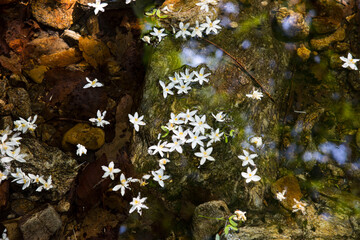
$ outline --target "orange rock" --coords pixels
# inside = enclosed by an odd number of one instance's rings
[[[65,67],[72,64],[79,62],[82,58],[79,52],[74,48],[69,48],[71,49],[64,50],[53,54],[41,56],[39,60],[40,64],[45,66],[52,67]]]
[[[79,40],[79,47],[83,54],[84,59],[91,65],[95,68],[97,68],[102,65],[104,65],[111,56],[109,49],[101,40],[95,39],[91,37],[81,37]]]

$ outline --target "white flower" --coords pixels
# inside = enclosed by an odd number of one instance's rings
[[[21,178],[16,179],[16,183],[21,184],[23,184],[22,190],[26,189],[30,184],[31,183],[31,179],[27,176],[24,173]]]
[[[135,0],[126,0],[127,1],[124,3],[128,4],[132,2],[130,1],[137,1]]]
[[[161,169],[165,170],[165,166],[169,161],[170,163],[170,160],[165,158],[163,158],[159,160],[159,165]]]
[[[166,13],[173,12],[171,11],[173,10],[169,9],[173,7],[173,4],[170,4],[166,6],[161,9],[162,12]]]
[[[277,192],[276,197],[279,201],[281,201],[287,198],[285,196],[287,190],[285,189],[281,192]]]
[[[18,149],[12,150],[8,149],[6,152],[6,155],[9,157],[3,157],[1,160],[1,162],[6,163],[10,162],[14,160],[18,161],[19,162],[25,162],[27,161],[23,158],[27,156],[27,154],[20,154],[20,147],[16,148]]]
[[[194,149],[197,145],[204,146],[203,142],[201,141],[207,138],[204,136],[199,136],[199,132],[193,133],[190,131],[188,133],[190,138],[185,142],[187,143],[191,143],[192,149]]]
[[[199,26],[199,22],[197,20],[196,22],[196,26],[194,27],[192,27],[193,32],[191,33],[191,37],[193,37],[197,36],[201,38],[202,36],[202,32],[204,29],[203,27]]]
[[[205,69],[206,68],[202,67],[199,72],[199,74],[196,70],[194,73],[196,76],[196,78],[192,81],[196,82],[195,81],[199,82],[200,85],[204,84],[203,83],[203,82],[207,82],[210,80],[206,78],[208,76],[212,74],[210,73],[208,73],[204,74]]]
[[[191,72],[190,74],[189,69],[185,69],[185,70],[184,74],[183,72],[180,72],[181,78],[184,82],[185,83],[193,81],[194,72]]]
[[[16,168],[16,173],[11,173],[11,175],[14,179],[15,178],[12,182],[17,181],[20,179],[22,179],[25,174],[26,173],[22,172],[21,168]]]
[[[163,89],[163,97],[166,98],[168,94],[173,95],[174,93],[170,90],[175,86],[173,85],[175,84],[171,83],[166,86],[164,82],[163,81],[159,81],[160,84]]]
[[[180,125],[178,124],[183,124],[184,122],[185,121],[181,120],[179,116],[174,114],[175,113],[171,113],[169,122],[175,124]]]
[[[99,81],[95,78],[92,82],[89,78],[86,77],[86,81],[89,82],[82,88],[88,88],[93,87],[91,88],[100,87],[104,86],[102,83],[98,82]]]
[[[199,116],[195,115],[195,120],[194,122],[190,122],[190,125],[194,126],[193,132],[197,133],[201,132],[204,136],[205,132],[205,129],[211,129],[211,127],[207,124],[206,123],[206,115],[204,115],[200,118]]]
[[[14,146],[19,146],[20,144],[20,140],[23,138],[18,136],[22,133],[16,133],[14,134],[9,138],[10,142],[13,142],[14,144]]]
[[[103,176],[102,177],[102,178],[106,178],[106,177],[110,176],[111,179],[114,180],[114,174],[119,173],[121,170],[117,168],[114,168],[114,162],[112,161],[110,162],[108,167],[104,166],[102,166],[102,168],[105,172]]]
[[[8,171],[7,170],[3,171],[0,170],[0,183],[4,180],[6,180],[8,175]]]
[[[1,136],[5,135],[9,135],[13,132],[12,131],[9,126],[7,127],[5,128],[7,129],[0,130],[0,134]]]
[[[130,210],[129,209],[129,213],[131,213],[135,210],[137,210],[137,211],[141,216],[142,212],[142,208],[148,209],[148,208],[144,203],[147,198],[145,196],[144,198],[140,198],[140,193],[139,193],[137,198],[133,198],[132,202],[130,203],[132,206]]]
[[[145,175],[139,180],[140,186],[146,186],[148,183],[145,181],[147,180],[152,176],[148,174],[147,174]]]
[[[29,178],[31,179],[33,183],[35,183],[39,184],[41,181],[40,182],[41,179],[44,180],[42,176],[32,174],[28,174]]]
[[[178,129],[174,130],[173,129],[174,137],[182,141],[186,141],[186,136],[188,135],[189,131],[187,130],[183,131],[183,129],[180,125],[178,128]]]
[[[225,120],[225,116],[227,115],[222,113],[224,112],[220,112],[215,115],[212,113],[212,115],[215,119],[216,121],[220,122],[224,122]]]
[[[220,141],[220,137],[225,133],[221,132],[223,133],[219,133],[220,129],[216,129],[216,131],[214,131],[212,130],[211,134],[207,136],[211,139],[210,140],[207,144],[207,147],[212,146],[210,145],[214,142],[216,142]]]
[[[152,43],[149,41],[151,41],[150,37],[146,35],[145,36],[144,35],[142,39],[141,37],[141,40],[149,44]]]
[[[190,121],[195,121],[194,117],[193,117],[197,112],[197,110],[191,111],[191,113],[189,109],[187,109],[186,113],[181,113],[178,115],[179,117],[184,119],[184,123],[187,124],[189,120]]]
[[[94,3],[88,3],[88,5],[95,8],[94,11],[95,15],[97,15],[99,11],[103,12],[105,11],[104,8],[105,7],[109,4],[105,3],[101,3],[101,0],[96,0],[96,2]]]
[[[167,144],[167,142],[163,142],[162,144],[161,140],[160,140],[157,145],[154,145],[148,148],[149,154],[154,155],[157,153],[159,153],[162,158],[164,154],[164,152],[169,152],[169,149],[165,147]]]
[[[76,153],[79,157],[80,156],[83,154],[87,154],[87,149],[85,148],[86,147],[80,144],[77,144],[77,149]]]
[[[217,5],[217,0],[199,0],[201,1],[195,4],[198,6],[200,6],[200,10],[202,10],[206,12],[210,11],[209,10],[209,4],[213,5]]]
[[[342,56],[341,55],[340,59],[345,62],[342,66],[344,68],[350,67],[350,68],[354,70],[358,70],[357,66],[355,64],[360,60],[358,59],[353,59],[352,55],[350,54],[352,53],[348,53],[348,54],[347,58],[346,58]]]
[[[253,159],[257,157],[259,155],[255,154],[249,154],[249,152],[245,150],[243,150],[244,155],[240,155],[237,157],[243,161],[242,164],[242,166],[247,166],[249,164],[253,166],[255,166]]]
[[[221,20],[215,20],[212,22],[209,17],[206,17],[206,23],[201,24],[201,27],[206,28],[206,32],[205,32],[207,35],[212,32],[214,32],[216,35],[218,32],[217,28],[218,29],[220,29],[222,28],[218,25],[220,21]]]
[[[165,127],[166,128],[170,131],[173,131],[177,129],[179,127],[175,124],[170,122],[169,121]]]
[[[144,116],[140,116],[140,118],[137,112],[135,112],[133,116],[130,114],[128,114],[129,120],[134,126],[135,130],[138,131],[139,131],[139,125],[146,125],[142,120]]]
[[[179,83],[180,79],[181,79],[178,73],[174,73],[174,76],[173,77],[169,77],[169,79],[172,83],[176,84]]]
[[[178,91],[177,94],[181,94],[183,93],[187,94],[188,92],[189,89],[190,91],[191,87],[189,87],[190,82],[186,82],[184,85],[184,83],[181,79],[179,82],[179,85],[176,85],[175,88],[179,90]]]
[[[152,173],[154,181],[157,181],[161,187],[164,187],[164,183],[163,180],[165,180],[169,178],[171,176],[165,175],[164,176],[164,171],[161,167],[160,169],[156,171],[152,171]]]
[[[156,37],[158,37],[159,42],[161,42],[162,38],[163,37],[168,35],[162,32],[166,29],[162,29],[158,30],[158,29],[154,27],[153,30],[153,32],[150,32],[150,34]]]
[[[20,120],[13,121],[15,126],[14,131],[21,131],[22,133],[26,133],[27,131],[28,130],[32,132],[36,129],[37,125],[35,123],[37,119],[37,115],[35,115],[33,119],[34,120],[30,120],[33,118],[31,116],[26,120],[20,117]]]
[[[211,156],[210,155],[212,152],[213,148],[211,147],[205,150],[203,147],[200,147],[200,152],[196,152],[194,156],[201,157],[200,164],[201,165],[203,165],[205,162],[207,160],[211,161],[215,161],[215,159]]]
[[[103,126],[111,123],[109,122],[105,120],[104,120],[106,113],[106,112],[105,110],[102,114],[99,109],[97,112],[97,118],[90,118],[89,121],[96,124],[96,126],[101,127],[105,127]]]
[[[182,153],[183,151],[182,147],[183,141],[181,140],[177,140],[179,139],[175,136],[172,136],[172,141],[174,142],[170,143],[169,143],[165,146],[169,148],[170,148],[169,152],[173,152],[175,149],[178,153]]]
[[[300,201],[298,201],[294,198],[293,200],[295,201],[295,205],[292,206],[293,210],[293,212],[296,212],[300,210],[304,216],[306,213],[305,206],[306,208],[307,204]]]
[[[176,33],[175,38],[177,38],[181,36],[184,38],[182,39],[186,39],[187,34],[188,35],[191,36],[191,33],[187,30],[190,24],[191,23],[188,23],[184,25],[183,21],[182,23],[181,21],[179,25],[180,30]]]
[[[255,144],[257,148],[260,148],[262,145],[262,138],[260,137],[254,137],[250,139],[250,142]]]
[[[2,238],[0,238],[0,240],[9,240],[9,238],[7,236],[7,229],[5,228],[2,234]]]
[[[43,184],[37,188],[36,191],[40,192],[43,190],[41,189],[50,190],[52,188],[53,188],[52,182],[52,178],[50,175],[47,181],[46,181],[42,178],[39,179],[41,184]]]
[[[237,216],[233,217],[234,220],[238,221],[242,220],[240,221],[246,221],[246,217],[245,214],[247,213],[239,210],[237,210],[233,213]]]
[[[121,189],[121,195],[124,196],[125,192],[125,188],[130,189],[129,185],[129,181],[133,180],[131,179],[133,178],[126,179],[124,174],[122,173],[120,177],[120,184],[113,187],[112,191],[119,191],[117,190]]]
[[[6,134],[2,136],[0,140],[1,141],[0,144],[0,149],[1,155],[5,155],[6,151],[11,150],[14,148],[15,144],[16,143],[7,141],[7,136]]]
[[[246,94],[246,97],[258,100],[261,100],[262,96],[263,98],[263,93],[260,91],[253,89],[253,92],[249,94]]]
[[[252,172],[251,170],[248,166],[246,174],[245,172],[241,172],[241,175],[246,179],[246,183],[248,183],[252,181],[259,181],[261,178],[259,176],[255,175],[257,171],[257,168],[255,168]]]

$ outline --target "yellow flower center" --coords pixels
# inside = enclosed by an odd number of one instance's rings
[[[200,125],[204,124],[200,121],[199,124]]]
[[[167,92],[170,90],[167,88],[164,90]]]
[[[161,181],[162,177],[161,174],[160,176],[159,174],[158,177]]]
[[[91,85],[95,85],[96,83],[97,82],[93,81],[92,80]]]
[[[109,172],[112,172],[113,170],[113,168],[111,167],[109,167]]]
[[[197,139],[197,136],[194,136],[194,139]]]
[[[137,200],[134,201],[135,204],[139,204],[139,201]]]
[[[203,76],[204,75],[200,73],[199,76]]]
[[[121,182],[124,183],[127,181],[124,179],[122,179]]]

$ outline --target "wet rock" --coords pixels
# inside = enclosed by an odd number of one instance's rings
[[[6,227],[7,231],[8,238],[12,240],[23,240],[23,238],[21,232],[19,228],[18,223],[16,220],[9,220],[1,223]]]
[[[70,28],[73,22],[73,8],[77,0],[64,0],[58,1],[38,0],[33,2],[31,6],[31,10],[33,15],[37,21],[45,25],[58,29],[63,29]]]
[[[79,40],[81,36],[80,34],[74,31],[70,30],[66,29],[68,30],[65,30],[61,36],[61,38],[63,38],[66,42],[72,46],[77,45]]]
[[[309,34],[310,28],[303,15],[303,14],[295,12],[287,8],[283,7],[278,10],[275,15],[275,19],[276,27],[280,34],[284,37],[288,39],[294,40],[298,40],[305,39]]]
[[[202,217],[201,216],[212,218],[220,218],[224,217],[225,218],[229,216],[230,212],[225,202],[221,201],[213,201],[204,203],[196,207],[194,212],[192,224],[193,230],[193,240],[204,240],[211,239],[213,235],[215,235],[220,229],[220,228],[224,227],[224,221],[220,221],[215,219],[210,219]]]
[[[79,40],[79,47],[82,52],[84,59],[91,65],[95,68],[97,68],[100,66],[105,64],[107,60],[111,57],[110,52],[107,46],[100,40],[89,37],[81,37]]]
[[[11,207],[12,211],[16,213],[18,215],[22,216],[34,209],[35,205],[34,202],[31,201],[26,199],[16,199],[11,201]]]
[[[3,100],[0,99],[0,115],[6,115],[11,114],[12,110],[13,112],[14,106],[13,104],[8,104]]]
[[[23,235],[24,239],[35,240],[41,239],[44,240],[50,239],[55,232],[61,228],[62,222],[59,215],[51,205],[47,205],[45,208],[33,214],[23,217],[20,221],[19,227]]]
[[[281,192],[286,189],[285,199],[283,201],[279,201],[282,206],[289,210],[292,210],[292,206],[294,205],[294,198],[299,201],[302,197],[302,195],[300,187],[298,181],[294,176],[290,175],[289,176],[285,176],[277,180],[271,187],[271,191],[274,197],[276,196],[276,193]]]
[[[60,202],[59,200],[58,206],[57,204],[56,210],[61,213],[68,212],[71,206],[71,203],[70,202],[63,199]]]
[[[49,198],[54,201],[60,199],[69,191],[73,181],[77,174],[77,164],[76,160],[70,157],[57,148],[44,145],[36,139],[29,139],[27,138],[22,140],[22,152],[27,154],[26,163],[20,163],[22,164],[14,163],[12,171],[15,171],[15,167],[21,167],[24,172],[29,173],[43,175],[47,179],[51,174],[52,180],[53,188],[45,193],[43,190],[42,194],[47,198]]]
[[[8,127],[10,129],[14,128],[13,127],[13,121],[11,117],[12,116],[2,116],[0,120],[0,130],[1,128],[0,133],[2,129],[6,129]]]
[[[342,27],[340,27],[332,34],[328,36],[321,38],[319,38],[311,39],[310,42],[312,49],[317,50],[323,50],[330,47],[330,45],[336,42],[344,40],[346,35],[345,33],[345,29]]]
[[[82,59],[81,54],[82,53],[78,52],[75,48],[72,48],[65,50],[49,55],[45,55],[41,56],[39,60],[40,64],[50,67],[65,67],[72,64],[78,63]]]
[[[13,87],[17,87],[21,88],[28,89],[29,85],[29,84],[25,76],[21,74],[18,74],[14,73],[10,75],[9,81],[11,86]]]
[[[330,17],[316,17],[312,19],[312,26],[315,32],[319,34],[324,34],[333,32],[337,30],[340,26],[341,22],[334,19]]]
[[[69,149],[70,146],[67,144],[71,144],[75,145],[80,144],[86,147],[87,149],[92,150],[96,150],[100,148],[105,142],[105,133],[102,129],[90,126],[89,124],[79,123],[66,132],[64,136],[63,135],[62,145],[65,149]]]
[[[22,88],[12,88],[14,89],[10,89],[7,93],[9,98],[9,104],[13,104],[14,108],[12,114],[16,117],[28,118],[32,115],[31,104],[30,98],[26,90]]]
[[[65,50],[69,48],[68,44],[56,34],[51,34],[53,35],[43,32],[41,32],[37,38],[26,44],[25,49],[25,55],[31,58],[37,59],[38,58],[43,55],[49,55]]]
[[[302,44],[300,47],[300,48],[297,49],[297,55],[304,61],[308,60],[310,56],[311,52],[310,50],[305,47],[306,46]]]
[[[327,164],[327,168],[331,171],[331,174],[335,177],[344,177],[345,175],[344,171],[340,168],[332,164]]]
[[[7,206],[9,197],[9,181],[2,181],[0,184],[0,210],[4,209]]]
[[[34,68],[27,72],[28,76],[35,82],[38,83],[42,83],[43,80],[46,72],[48,69],[48,67],[41,65],[39,66],[35,66]]]

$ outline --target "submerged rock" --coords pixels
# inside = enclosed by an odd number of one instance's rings
[[[27,72],[28,76],[35,82],[38,83],[42,83],[43,80],[46,72],[48,69],[48,67],[41,65],[39,66],[35,66],[34,68]]]
[[[288,210],[292,210],[292,206],[294,205],[294,197],[298,202],[302,197],[302,195],[300,187],[298,181],[294,176],[290,175],[289,176],[285,176],[277,180],[271,187],[271,191],[274,197],[275,197],[278,192],[282,192],[286,189],[285,199],[281,201],[279,201],[281,205],[287,209]]]
[[[311,39],[310,42],[312,49],[317,50],[323,50],[327,48],[332,44],[339,41],[343,41],[345,38],[346,37],[345,30],[343,27],[340,27],[332,34],[328,36],[320,38]]]
[[[95,68],[98,68],[106,63],[107,59],[111,57],[110,52],[108,48],[105,43],[104,43],[100,40],[89,37],[82,37],[80,38],[79,39],[79,47],[82,52],[84,58],[89,64]]]
[[[193,240],[207,240],[212,238],[212,236],[216,234],[220,229],[220,228],[224,227],[225,221],[217,220],[214,218],[223,218],[225,219],[230,216],[230,212],[225,202],[221,201],[210,201],[212,202],[207,202],[200,205],[195,208],[192,224],[193,228]]]
[[[13,116],[18,117],[26,118],[26,119],[32,115],[31,104],[30,98],[28,93],[27,92],[24,88],[13,88],[15,89],[11,89],[7,92],[9,99],[9,103],[14,105]]]
[[[79,123],[65,133],[64,137],[63,135],[62,145],[65,149],[69,149],[69,144],[71,144],[75,145],[80,144],[86,147],[87,149],[92,150],[96,150],[100,148],[105,142],[105,133],[102,129],[98,128],[92,127],[88,124]]]
[[[303,14],[296,12],[284,7],[283,7],[276,11],[275,18],[275,20],[276,26],[279,31],[279,33],[289,40],[299,40],[304,39],[309,35],[310,29],[310,28],[303,15]]]

